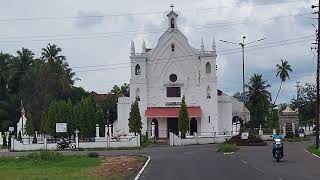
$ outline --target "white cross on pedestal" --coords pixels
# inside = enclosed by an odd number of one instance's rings
[[[77,137],[78,137],[78,133],[79,133],[78,129],[75,130],[76,136]]]

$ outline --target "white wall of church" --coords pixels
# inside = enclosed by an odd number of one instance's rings
[[[219,117],[218,115],[219,121],[218,128],[220,131],[221,132],[226,132],[226,131],[230,132],[232,128],[232,102],[230,97],[223,94],[224,95],[218,96],[218,111]]]

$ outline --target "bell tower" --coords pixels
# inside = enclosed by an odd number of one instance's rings
[[[171,29],[176,29],[177,27],[177,20],[178,14],[173,11],[173,9],[174,7],[172,3],[170,7],[172,8],[172,9],[168,15],[167,14],[168,20],[168,28]]]

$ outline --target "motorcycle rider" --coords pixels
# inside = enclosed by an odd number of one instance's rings
[[[278,139],[282,139],[280,140],[284,139],[284,135],[280,134],[279,134],[278,130],[275,135],[274,133],[272,136],[273,140]],[[283,158],[284,153],[284,149],[282,144],[280,151],[281,151],[281,155]],[[276,150],[274,144],[273,146],[273,150],[272,151],[274,157],[275,155]]]

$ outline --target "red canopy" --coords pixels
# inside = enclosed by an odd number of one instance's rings
[[[148,107],[145,113],[145,116],[150,118],[155,117],[178,117],[179,115],[179,113],[180,107]],[[201,117],[201,114],[202,112],[200,107],[187,107],[188,111],[189,117]]]

